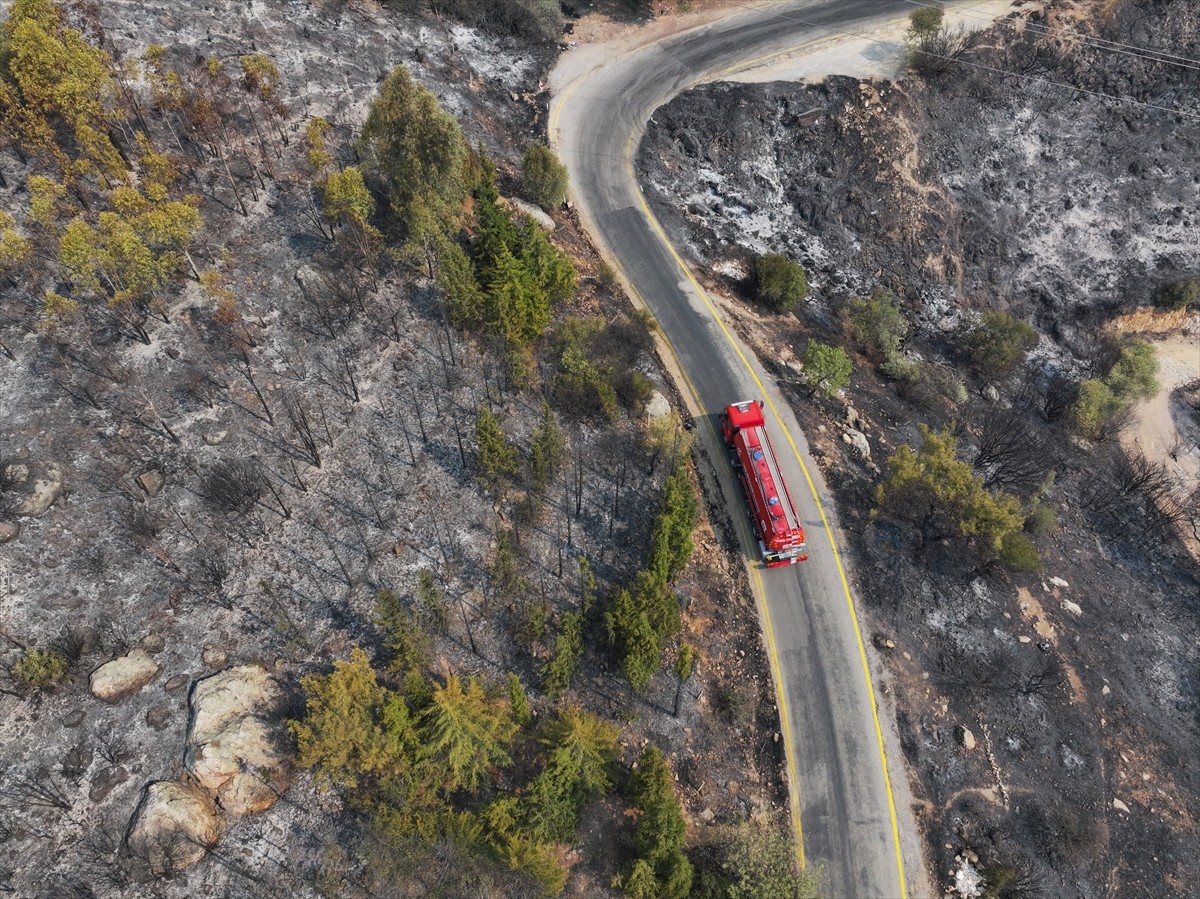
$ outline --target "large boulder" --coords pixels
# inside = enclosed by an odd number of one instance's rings
[[[257,812],[269,807],[286,786],[287,770],[275,727],[261,716],[271,711],[281,693],[278,683],[260,666],[248,665],[228,669],[197,682],[191,695],[192,721],[185,756],[185,765],[197,782],[215,795],[222,811],[235,817]]]
[[[210,797],[203,789],[190,784],[162,781],[149,784],[131,822],[127,844],[131,854],[145,862],[154,876],[163,876],[183,869],[197,862],[218,840],[221,822]]]
[[[90,688],[93,695],[106,702],[116,702],[138,691],[150,681],[159,672],[159,666],[145,650],[139,647],[132,650],[127,654],[102,665],[90,674]]]

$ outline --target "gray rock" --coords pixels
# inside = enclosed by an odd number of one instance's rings
[[[54,461],[30,469],[22,464],[6,466],[6,478],[12,469],[26,469],[16,474],[21,475],[19,482],[8,476],[9,483],[18,483],[23,489],[25,496],[16,508],[16,513],[23,516],[38,517],[44,514],[62,495],[64,488],[63,471],[61,466]],[[32,485],[28,486],[31,479]]]
[[[205,435],[204,439],[206,444],[210,446],[214,446],[222,444],[227,439],[228,431],[222,429],[221,431],[211,432]]]
[[[162,651],[165,647],[165,640],[160,634],[152,633],[146,636],[141,642],[142,648],[148,653],[155,654]]]
[[[982,389],[982,396],[990,402],[998,402],[1000,397],[998,389],[994,385],[988,384]]]
[[[165,479],[160,470],[152,469],[139,475],[136,480],[149,497],[155,497],[161,490],[165,483]]]
[[[171,677],[165,682],[164,689],[168,692],[174,692],[184,687],[188,684],[190,679],[187,675],[180,674]]]
[[[964,725],[960,725],[957,729],[957,736],[960,743],[966,751],[973,751],[977,744],[976,739],[971,730]]]
[[[670,414],[671,410],[670,404],[666,397],[660,392],[656,390],[651,393],[650,398],[646,405],[646,415],[650,420],[654,420]]]
[[[21,529],[19,522],[9,521],[0,521],[0,545],[14,540],[20,533]]]
[[[78,744],[70,749],[63,760],[61,768],[64,776],[73,778],[81,776],[90,766],[93,756],[91,748],[83,744]]]
[[[146,716],[146,724],[156,731],[161,731],[165,729],[169,726],[171,718],[171,706],[165,703],[160,703],[147,711]]]
[[[90,688],[93,695],[107,702],[116,702],[138,691],[150,681],[159,671],[159,666],[144,649],[139,647],[132,650],[127,654],[102,665],[90,675]]]
[[[843,435],[843,441],[854,448],[862,459],[870,459],[871,450],[869,442],[865,434],[855,429],[851,428],[846,431]]]
[[[63,726],[66,728],[75,728],[81,725],[85,716],[83,710],[75,710],[68,713],[63,719]]]
[[[539,207],[519,199],[514,198],[510,201],[519,211],[529,217],[545,230],[549,231],[553,231],[556,227],[552,218]]]
[[[224,667],[228,661],[227,653],[222,649],[214,644],[209,643],[204,646],[201,657],[204,664],[210,668],[217,669]]]
[[[120,766],[102,768],[93,779],[88,798],[95,803],[102,802],[115,788],[129,779],[129,775],[126,769]]]

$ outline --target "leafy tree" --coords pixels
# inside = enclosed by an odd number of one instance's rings
[[[414,81],[406,68],[398,66],[385,79],[366,119],[359,142],[359,153],[368,169],[381,179],[392,215],[402,235],[414,244],[424,238],[424,230],[444,235],[454,233],[467,191],[464,175],[467,147],[457,122],[441,108],[433,95]]]
[[[547,211],[554,209],[561,205],[567,197],[568,177],[567,169],[558,159],[555,153],[547,146],[535,143],[530,145],[523,154],[521,166],[522,176],[521,182],[523,192],[528,199]]]
[[[513,719],[519,727],[523,727],[530,722],[532,715],[526,692],[518,676],[510,672],[507,678],[509,696]]]
[[[551,244],[545,232],[534,221],[526,220],[518,230],[519,257],[540,292],[552,306],[570,298],[576,288],[577,276],[574,267],[566,253]],[[538,334],[545,328],[544,324]]]
[[[1035,545],[1028,535],[1021,532],[1014,531],[1005,534],[998,557],[1001,564],[1013,571],[1026,572],[1038,571],[1041,567],[1041,560]]]
[[[324,118],[317,116],[308,120],[305,127],[305,142],[307,149],[306,159],[313,172],[319,175],[325,172],[333,162],[333,157],[328,148],[327,139],[332,130],[330,123]]]
[[[572,841],[578,826],[580,811],[586,802],[609,792],[612,788],[611,766],[620,755],[617,726],[574,706],[566,706],[544,730],[539,742],[548,753],[546,764],[530,785],[524,820],[529,832],[540,841]]]
[[[583,656],[583,616],[576,612],[568,612],[563,615],[554,643],[552,657],[541,669],[543,688],[548,696],[557,697],[566,693],[569,689],[574,675]]]
[[[384,643],[393,654],[390,670],[399,671],[424,668],[429,662],[429,637],[425,627],[419,616],[406,606],[395,591],[383,588],[377,595],[375,607],[375,622],[384,635]]]
[[[628,588],[618,591],[604,617],[609,643],[624,675],[638,693],[645,690],[660,664],[662,648],[659,636],[655,631],[645,610],[639,608]]]
[[[897,354],[909,326],[900,309],[897,300],[891,292],[881,288],[874,291],[869,298],[853,297],[845,304],[842,315],[850,334],[865,351],[878,362],[888,360]]]
[[[1117,360],[1104,380],[1116,398],[1126,402],[1149,399],[1158,391],[1158,377],[1159,365],[1154,347],[1146,341],[1138,338],[1132,338],[1122,346]]]
[[[650,744],[641,754],[630,781],[630,802],[638,811],[633,837],[634,846],[639,860],[652,867],[659,888],[653,895],[661,899],[687,899],[693,881],[693,869],[682,851],[686,840],[686,826],[678,800],[673,791],[671,774],[661,750]]]
[[[304,719],[288,722],[298,744],[297,764],[304,768],[312,768],[321,784],[355,790],[365,778],[375,778],[401,765],[416,741],[403,697],[390,692],[380,685],[365,653],[356,646],[349,660],[335,662],[333,673],[302,678],[301,685],[305,695],[306,711]]]
[[[540,336],[550,321],[551,311],[547,298],[529,271],[507,247],[502,245],[487,272],[483,303],[485,324],[488,331],[502,338],[510,347],[524,347]]]
[[[61,653],[51,650],[27,649],[9,671],[15,679],[32,688],[39,689],[59,682],[65,675],[68,669],[68,660]]]
[[[810,339],[806,347],[803,359],[804,376],[814,390],[820,390],[832,396],[848,384],[852,368],[851,360],[841,347],[833,347]]]
[[[483,291],[477,279],[474,266],[469,256],[456,242],[444,242],[440,251],[437,284],[442,293],[445,312],[450,323],[459,328],[481,328],[484,322],[484,310]]]
[[[444,592],[438,584],[434,572],[427,568],[422,568],[418,573],[415,595],[418,605],[422,613],[438,631],[445,631],[448,615],[446,599]]]
[[[496,549],[488,570],[489,578],[497,595],[507,601],[515,600],[525,592],[526,584],[516,558],[508,530],[502,530],[497,533],[496,542]]]
[[[563,321],[554,332],[551,344],[551,355],[555,370],[551,385],[552,397],[558,406],[581,416],[602,416],[611,420],[618,414],[618,403],[616,391],[610,382],[610,373],[595,356],[604,330],[604,324],[600,319],[571,317]]]
[[[793,312],[807,295],[808,289],[806,272],[803,266],[778,253],[769,253],[755,257],[752,267],[752,272],[755,294],[758,300],[778,312]]]
[[[660,510],[653,529],[650,542],[649,569],[665,584],[672,583],[684,570],[693,550],[692,535],[695,529],[698,515],[698,502],[689,475],[687,466],[682,459],[677,459],[671,474],[664,484]]]
[[[975,325],[968,329],[963,338],[963,347],[971,360],[981,373],[989,377],[998,377],[1009,374],[1023,359],[1026,353],[1037,344],[1037,334],[1033,327],[1003,311],[986,310]]]
[[[946,72],[971,43],[962,27],[952,30],[943,24],[944,10],[933,7],[925,7],[913,11],[909,17],[910,24],[905,36],[909,66],[926,77],[934,77]]]
[[[449,674],[444,685],[434,689],[429,707],[420,713],[419,722],[422,750],[431,776],[436,777],[447,794],[462,789],[472,792],[478,790],[483,779],[498,768],[507,767],[512,762],[508,749],[518,727],[510,711],[488,698],[480,681],[472,676],[464,684],[456,674]]]
[[[918,425],[923,443],[917,452],[907,445],[900,446],[888,461],[888,477],[876,489],[876,508],[909,520],[920,526],[923,541],[954,536],[972,538],[987,558],[1000,558],[1007,538],[1023,526],[1019,499],[1003,492],[990,493],[984,486],[982,477],[975,475],[970,464],[956,458],[957,439],[949,429],[936,433],[923,425]]]
[[[516,450],[509,442],[502,430],[496,417],[485,407],[480,407],[477,412],[476,429],[476,437],[478,461],[483,481],[487,487],[497,494],[502,493],[509,480],[516,474],[517,468]]]
[[[363,180],[362,174],[358,168],[351,166],[342,170],[330,172],[323,181],[323,211],[326,218],[335,223],[351,226],[361,229],[370,229],[369,218],[373,214],[375,203]]]
[[[539,492],[547,486],[556,474],[565,453],[566,443],[561,429],[548,402],[543,399],[538,420],[531,437],[530,485],[532,490]]]

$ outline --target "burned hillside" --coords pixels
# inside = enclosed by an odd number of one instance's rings
[[[738,328],[794,393],[794,405],[839,501],[871,627],[890,664],[880,675],[894,695],[906,760],[913,769],[932,859],[948,885],[966,865],[983,877],[959,879],[958,888],[999,896],[1186,895],[1195,883],[1200,786],[1194,750],[1200,725],[1198,567],[1193,551],[1200,510],[1196,483],[1172,478],[1170,447],[1137,447],[1120,437],[1138,400],[1153,393],[1154,349],[1134,333],[1146,326],[1195,332],[1196,214],[1200,190],[1194,163],[1200,136],[1195,60],[1200,36],[1194,5],[1160,3],[1049,4],[1044,11],[1018,12],[952,46],[959,61],[940,60],[895,82],[830,77],[820,84],[709,85],[690,91],[658,110],[638,157],[648,196],[675,243],[688,250]],[[756,304],[755,262],[767,253],[781,253],[806,268],[809,295],[792,316]],[[841,395],[827,398],[804,370],[812,345],[845,348],[855,369]],[[1195,454],[1196,410],[1185,387],[1171,400],[1180,436],[1172,453]],[[957,505],[969,491],[991,519]],[[1127,377],[1137,366],[1150,379],[1135,389]]]

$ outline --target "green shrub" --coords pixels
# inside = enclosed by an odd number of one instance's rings
[[[1024,527],[1026,531],[1036,536],[1044,535],[1055,531],[1058,526],[1057,516],[1052,508],[1040,502],[1036,502],[1027,513]]]
[[[1193,278],[1179,281],[1161,288],[1158,299],[1159,305],[1171,310],[1183,309],[1192,306],[1200,305],[1200,278]]]
[[[811,339],[807,345],[803,359],[804,373],[805,378],[814,390],[820,390],[831,396],[835,394],[848,384],[852,369],[851,360],[843,349],[826,345]]]
[[[843,319],[851,336],[864,350],[878,362],[887,361],[898,354],[902,341],[908,332],[909,326],[901,311],[897,300],[891,292],[881,288],[874,291],[870,298],[853,297],[848,300],[842,312]]]
[[[553,150],[543,144],[531,144],[526,150],[522,158],[521,168],[522,172],[521,185],[523,195],[546,211],[550,211],[560,206],[566,200],[568,187],[568,173],[566,167],[559,160]]]
[[[1011,570],[1019,572],[1033,572],[1041,569],[1041,561],[1037,550],[1031,539],[1024,533],[1017,531],[1013,531],[1004,536],[999,556],[999,560],[1003,565]]]
[[[1159,366],[1155,348],[1146,341],[1138,338],[1133,338],[1122,347],[1118,359],[1113,365],[1105,379],[1106,384],[1117,398],[1123,401],[1133,401],[1151,398],[1158,390],[1158,376]]]
[[[807,295],[808,288],[806,271],[801,265],[790,260],[782,254],[770,253],[756,257],[753,263],[753,281],[756,298],[762,303],[779,312],[793,312]]]
[[[1090,439],[1100,439],[1105,436],[1113,419],[1123,410],[1124,405],[1114,394],[1107,384],[1102,381],[1094,379],[1086,379],[1080,383],[1075,401],[1071,405],[1069,413],[1070,425],[1075,432]]]
[[[1037,342],[1037,333],[1029,324],[1001,311],[986,310],[976,324],[967,331],[963,339],[963,347],[972,362],[983,375],[997,378],[1011,372]]]
[[[28,649],[12,667],[11,674],[15,679],[32,688],[41,688],[59,682],[67,672],[69,661],[61,654],[51,650]]]

